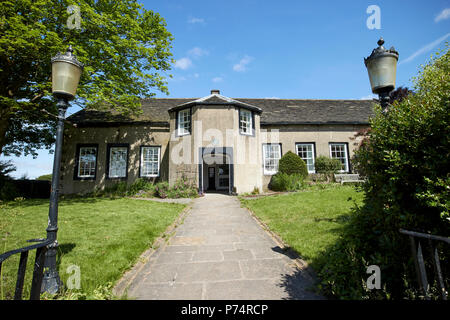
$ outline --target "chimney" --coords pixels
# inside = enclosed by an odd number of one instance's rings
[[[220,90],[214,89],[212,90],[211,91],[211,95],[214,94],[220,94]]]

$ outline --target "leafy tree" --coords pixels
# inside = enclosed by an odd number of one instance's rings
[[[413,94],[413,91],[409,90],[407,87],[403,87],[401,86],[390,92],[389,97],[389,103],[392,104],[393,104],[395,101],[400,102],[411,94]]]
[[[13,179],[9,174],[17,170],[16,169],[16,168],[10,159],[7,161],[0,161],[0,200],[10,200],[15,198],[18,194],[16,189],[15,186],[11,183]]]
[[[14,165],[11,160],[7,160],[9,161],[0,161],[0,180],[10,179],[12,178],[8,175],[12,172],[16,171],[16,167]]]
[[[450,53],[447,43],[446,50],[434,56],[429,63],[422,67],[418,76],[414,78],[414,94],[410,94],[401,101],[395,101],[385,116],[378,105],[376,115],[371,121],[371,129],[367,134],[367,138],[355,154],[353,162],[358,171],[366,180],[362,187],[365,192],[364,204],[360,207],[356,207],[344,231],[343,237],[325,254],[319,273],[323,280],[322,286],[327,293],[344,298],[358,299],[367,298],[384,298],[397,299],[417,297],[417,282],[408,237],[399,233],[400,228],[449,237],[450,227]],[[366,268],[370,265],[378,265],[381,270],[382,290],[368,290],[364,286],[367,277]],[[446,286],[450,284],[450,270],[448,264],[441,264]],[[438,246],[439,255],[444,262],[450,258],[448,250]]]
[[[51,181],[52,179],[52,174],[45,174],[47,175],[42,175],[36,178],[36,180]]]
[[[111,110],[126,115],[140,113],[140,98],[155,96],[153,91],[157,90],[168,94],[165,77],[160,74],[170,69],[171,57],[170,49],[173,38],[166,28],[166,23],[160,15],[150,10],[143,9],[143,5],[134,0],[111,1],[105,0],[2,0],[0,4],[0,153],[7,155],[31,154],[36,156],[36,149],[44,147],[49,149],[54,141],[55,119],[47,113],[56,114],[55,104],[51,97],[51,57],[58,52],[65,52],[68,46],[72,45],[78,58],[85,66],[78,90],[76,104],[82,107]],[[74,22],[80,21],[80,28],[70,28]],[[70,5],[76,5],[74,12],[67,12]]]
[[[404,99],[408,97],[409,95],[414,94],[414,92],[406,87],[399,87],[391,92],[390,91],[389,98],[389,102],[392,106],[393,105],[395,101],[400,102]],[[364,128],[358,131],[353,139],[360,137],[359,143],[355,143],[355,144],[358,148],[365,143],[367,143],[368,135],[371,129],[369,126],[368,128]]]

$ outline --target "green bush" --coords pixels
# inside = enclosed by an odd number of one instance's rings
[[[135,180],[135,182],[128,187],[128,195],[137,195],[151,197],[155,196],[155,184],[152,182],[145,179],[139,178]]]
[[[10,180],[0,180],[0,200],[12,200],[21,195],[20,193],[15,186]]]
[[[371,121],[371,128],[356,153],[353,162],[360,175],[367,180],[362,186],[365,193],[364,204],[360,207],[356,207],[341,239],[325,253],[318,271],[324,293],[342,298],[353,299],[394,299],[413,298],[418,296],[415,270],[410,250],[408,237],[399,233],[400,228],[448,237],[450,228],[450,73],[448,43],[446,52],[439,57],[434,57],[431,62],[423,67],[418,77],[414,79],[415,91],[400,102],[394,102],[385,116],[381,112],[381,108],[377,105],[375,117]],[[365,269],[370,265],[379,265],[381,272],[382,290],[366,290],[365,283],[368,276]],[[446,287],[450,285],[450,267],[448,263],[440,263]],[[448,261],[450,255],[447,249],[440,245],[437,249],[442,261]],[[425,257],[427,271],[433,270],[428,253]]]
[[[122,181],[107,187],[103,190],[96,189],[91,193],[87,194],[86,196],[100,197],[107,196],[119,197],[126,196],[149,197],[172,198],[190,198],[198,196],[197,186],[183,176],[180,180],[179,178],[171,188],[168,182],[165,181],[156,183],[156,184],[151,181],[144,179],[137,179],[132,185],[128,185],[126,181]],[[8,199],[13,198],[17,195],[15,193],[8,197]]]
[[[315,171],[320,174],[329,174],[338,173],[341,169],[342,171],[342,163],[337,159],[332,159],[328,157],[324,156],[318,156],[315,161]]]
[[[167,190],[167,197],[172,198],[188,198],[195,197],[199,194],[198,193],[197,189],[193,183],[183,176],[182,178],[177,180],[173,186]]]
[[[278,168],[280,173],[284,173],[290,175],[294,174],[299,175],[301,175],[304,179],[308,174],[308,172],[306,164],[299,156],[290,151],[289,151],[284,155],[283,155],[279,161],[279,166]]]
[[[305,185],[303,176],[299,174],[288,174],[280,172],[272,176],[269,186],[270,189],[274,191],[296,191],[304,188]]]
[[[156,184],[155,189],[155,195],[163,199],[168,197],[168,193],[170,188],[168,182],[164,181],[165,182],[160,182]]]

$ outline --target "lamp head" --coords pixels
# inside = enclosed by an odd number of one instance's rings
[[[79,82],[84,66],[81,62],[79,62],[73,52],[72,46],[70,46],[64,54],[59,53],[51,59],[52,67],[52,91],[53,95],[71,100],[75,97],[76,92]]]
[[[391,91],[395,88],[396,72],[397,63],[399,55],[397,51],[392,47],[388,50],[383,47],[384,41],[382,37],[377,43],[378,47],[374,49],[369,57],[363,59],[367,68],[372,90],[373,93],[378,94],[381,92],[387,92]]]

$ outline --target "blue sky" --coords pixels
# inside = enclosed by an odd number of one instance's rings
[[[168,81],[169,97],[200,97],[208,95],[211,89],[220,89],[223,95],[236,98],[242,97],[251,98],[344,99],[372,98],[370,86],[363,58],[370,54],[380,36],[386,40],[385,47],[394,46],[400,55],[397,71],[397,86],[413,87],[410,78],[417,74],[418,67],[429,59],[431,54],[444,46],[445,41],[450,41],[450,1],[308,1],[265,1],[247,0],[233,1],[164,0],[157,1],[141,0],[146,8],[157,12],[166,19],[168,29],[174,37],[172,52],[177,61],[170,72],[174,77]],[[36,160],[29,157],[11,158],[17,166],[16,177],[26,174],[31,178],[51,172],[53,158],[43,149]],[[371,4],[380,8],[380,29],[368,29],[367,20],[375,13],[366,11]],[[70,108],[69,115],[78,109]],[[157,93],[157,97],[166,97],[161,93]]]

